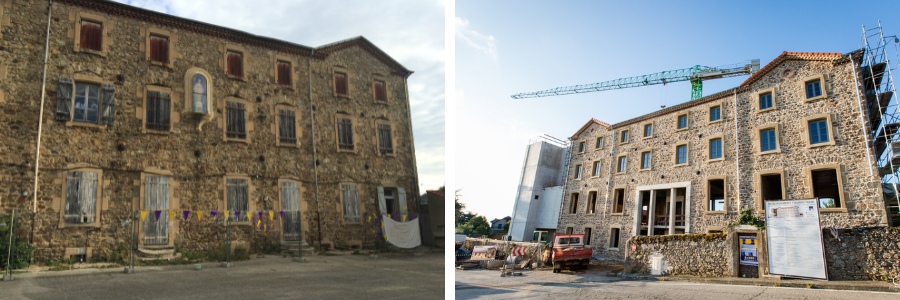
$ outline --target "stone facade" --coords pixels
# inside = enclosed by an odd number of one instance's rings
[[[559,230],[583,233],[590,228],[595,256],[599,258],[623,260],[626,252],[621,247],[629,237],[643,235],[719,232],[743,209],[752,208],[762,218],[761,177],[776,174],[781,178],[780,198],[767,197],[771,199],[814,199],[812,175],[830,172],[836,177],[837,186],[834,194],[841,195],[834,206],[822,209],[822,227],[846,228],[886,224],[885,210],[870,143],[866,137],[869,124],[863,125],[862,99],[858,97],[858,84],[853,73],[860,64],[861,50],[847,54],[785,52],[748,79],[738,87],[612,125],[595,120],[590,121],[572,136],[573,152],[559,220]],[[811,145],[808,121],[825,120],[829,139]],[[761,133],[774,128],[775,150],[761,151]],[[807,98],[806,83],[820,82],[821,94]],[[759,109],[759,96],[771,93],[774,107]],[[724,200],[710,203],[711,185],[715,185]],[[721,143],[721,157],[710,156],[713,143]],[[675,161],[680,146],[687,161]],[[649,153],[650,161],[646,166],[642,164],[643,153]],[[618,164],[620,158],[625,158],[625,165],[620,171]],[[600,171],[594,174],[594,162],[599,162]],[[602,147],[597,147],[597,139],[602,139]],[[577,166],[581,166],[581,174],[576,176]],[[645,135],[648,124],[653,129]],[[766,185],[772,193],[773,185]]]
[[[666,271],[666,275],[692,275],[706,277],[725,277],[732,276],[733,262],[730,258],[733,254],[733,250],[729,246],[726,234],[721,233],[707,234],[671,235],[657,236],[639,236],[629,240],[629,245],[635,245],[634,252],[629,249],[625,272],[647,274],[651,273],[651,258],[655,255],[660,255],[665,259],[666,267],[672,269]],[[695,249],[695,251],[682,251],[686,248]]]
[[[265,231],[248,222],[232,222],[231,239],[256,247],[281,241],[282,183],[289,182],[298,185],[302,235],[309,244],[356,244],[373,240],[364,215],[379,213],[417,213],[417,180],[406,78],[412,73],[364,38],[359,37],[313,48],[105,1],[71,0],[53,1],[45,87],[41,82],[48,7],[44,1],[4,0],[0,25],[0,90],[5,97],[0,97],[0,183],[0,214],[6,214],[15,208],[35,223],[23,222],[30,228],[38,260],[63,258],[79,247],[105,256],[130,240],[130,226],[121,225],[137,210],[145,209],[146,177],[161,176],[168,177],[168,210],[177,211],[176,221],[169,221],[168,245],[199,252],[222,244],[226,228],[210,218],[209,211],[226,209],[228,179],[244,180],[248,186],[248,211],[264,211]],[[110,123],[106,123],[106,111],[102,109],[100,123],[77,122],[59,105],[61,83],[68,79],[103,86],[102,95],[114,94]],[[76,225],[64,221],[67,175],[76,170],[99,174],[95,221]],[[170,127],[166,130],[148,130],[148,91],[160,91],[170,95]],[[85,50],[80,44],[80,21],[103,22],[102,51]],[[192,108],[192,78],[199,73],[207,79],[207,111],[196,114]],[[242,103],[246,136],[229,136],[226,103]],[[168,37],[168,63],[150,60],[150,35]],[[279,139],[281,113],[293,113],[296,142]],[[352,121],[352,149],[339,148],[338,118]],[[229,76],[227,51],[240,51],[244,76]],[[359,218],[346,218],[344,199],[355,188]],[[380,125],[389,125],[392,151],[385,152],[379,144]],[[40,155],[36,202],[32,198],[34,192],[35,150],[40,132]],[[347,77],[347,95],[337,95],[335,76],[338,71]],[[279,83],[277,64],[288,64],[289,83]],[[384,85],[386,101],[376,101],[374,82]],[[182,210],[193,210],[190,220],[182,221]],[[379,206],[379,199],[390,201],[385,212]],[[206,211],[205,219],[197,220],[196,211]],[[41,115],[42,92],[47,93]],[[274,220],[268,217],[268,211],[275,212]]]

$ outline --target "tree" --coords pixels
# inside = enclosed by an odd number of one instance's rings
[[[490,226],[488,222],[484,216],[476,215],[466,223],[466,227],[472,231],[468,234],[482,235],[486,235],[490,234]]]

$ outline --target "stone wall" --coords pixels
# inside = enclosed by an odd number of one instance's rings
[[[74,248],[86,247],[105,256],[130,240],[130,227],[121,224],[143,206],[142,179],[152,173],[171,177],[170,209],[179,210],[224,210],[225,176],[239,176],[249,180],[250,210],[278,211],[282,208],[279,183],[285,180],[299,182],[303,235],[308,243],[357,243],[374,238],[363,222],[346,222],[343,215],[341,184],[357,184],[360,215],[377,212],[378,186],[405,189],[409,212],[418,212],[418,195],[409,102],[405,79],[410,73],[362,37],[315,48],[281,42],[148,11],[139,11],[119,3],[75,0],[53,1],[46,87],[41,82],[47,13],[46,1],[4,1],[0,43],[0,91],[4,96],[0,100],[0,206],[0,214],[8,214],[14,207],[30,221],[22,223],[34,229],[33,239],[38,260],[59,259]],[[90,78],[116,86],[114,125],[101,126],[56,120],[57,78]],[[99,220],[97,226],[71,226],[62,224],[60,215],[65,202],[65,173],[76,168],[89,168],[102,173]],[[220,245],[224,239],[225,227],[207,217],[203,220],[175,221],[170,224],[170,245],[197,252]],[[145,93],[149,86],[167,89],[172,97],[172,129],[167,132],[144,131]],[[77,51],[76,32],[79,17],[88,15],[103,19],[105,32],[103,53]],[[209,74],[209,116],[199,117],[191,112],[186,99],[186,78],[197,69]],[[251,249],[281,240],[280,222],[266,219],[268,231],[260,231],[248,223],[232,226],[232,240],[252,243]],[[247,140],[236,141],[225,138],[224,99],[247,103]],[[164,65],[147,60],[148,32],[167,32],[171,45],[171,64]],[[278,143],[276,106],[296,111],[297,145]],[[338,113],[353,118],[354,151],[338,151],[336,122]],[[244,51],[244,78],[225,76],[224,52],[232,47]],[[376,127],[379,122],[391,124],[394,154],[380,154],[376,142]],[[43,118],[36,213],[31,214],[38,119]],[[333,77],[336,66],[349,73],[349,96],[335,96]],[[291,61],[291,86],[276,84],[275,59]],[[388,102],[375,102],[371,85],[375,79],[386,82]],[[42,116],[39,112],[42,92],[46,92]]]
[[[672,269],[665,275],[689,275],[705,277],[722,277],[733,276],[733,260],[731,259],[734,254],[727,237],[725,233],[697,234],[650,236],[637,236],[630,239],[627,244],[628,252],[624,272],[631,273],[649,274],[651,270],[651,256],[658,254],[663,256],[666,261],[666,266]],[[631,245],[635,245],[635,250],[631,251]]]
[[[890,281],[900,276],[900,228],[890,227],[861,227],[857,228],[837,230],[839,240],[832,235],[831,231],[827,229],[823,230],[823,235],[829,280],[869,280]]]
[[[550,246],[546,244],[521,242],[508,242],[501,240],[482,238],[466,238],[466,241],[463,247],[467,250],[473,250],[475,246],[496,246],[497,250],[496,259],[505,259],[512,249],[519,247],[526,247],[526,255],[521,258],[520,262],[523,261],[537,262],[541,266],[543,265],[544,253],[545,251],[550,249]]]

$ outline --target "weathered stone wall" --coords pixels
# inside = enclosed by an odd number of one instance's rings
[[[87,8],[64,1],[53,4],[43,118],[34,237],[37,259],[61,258],[72,247],[91,247],[96,254],[108,255],[121,244],[130,242],[131,227],[121,225],[142,204],[141,174],[167,174],[173,180],[170,209],[179,210],[177,220],[170,225],[170,238],[175,246],[197,252],[222,245],[226,227],[209,219],[181,221],[180,210],[224,210],[225,175],[237,175],[249,178],[251,210],[280,210],[280,179],[300,182],[300,206],[304,238],[311,243],[357,243],[366,239],[365,222],[344,223],[340,183],[357,183],[361,214],[377,212],[377,186],[405,188],[409,212],[418,211],[410,110],[405,79],[406,74],[375,54],[380,50],[358,39],[340,47],[323,47],[318,55],[304,54],[311,48],[284,46],[272,47],[255,37],[221,28],[219,35],[184,28],[186,20],[160,15],[147,19],[124,15],[107,6],[123,6],[112,2]],[[0,27],[0,90],[5,95],[0,102],[0,206],[0,215],[15,209],[26,214],[30,228],[36,142],[42,89],[41,84],[47,7],[44,1],[2,1],[4,22]],[[116,87],[115,123],[111,126],[88,126],[55,120],[57,77],[91,76]],[[64,204],[64,173],[75,167],[89,167],[102,172],[100,221],[97,227],[60,226],[60,211]],[[172,131],[160,133],[143,132],[144,94],[147,86],[157,86],[172,90]],[[104,55],[75,51],[76,16],[86,13],[102,17],[108,34],[103,37],[106,48]],[[185,100],[185,77],[198,68],[208,73],[212,120],[202,121],[192,114]],[[247,102],[248,142],[224,139],[224,98]],[[254,243],[250,248],[281,239],[277,214],[274,222],[264,218],[270,231],[261,231],[248,224],[232,226],[232,240]],[[145,51],[148,30],[162,30],[170,33],[172,63],[165,67],[148,61]],[[295,109],[298,128],[296,146],[277,145],[277,106]],[[355,152],[337,152],[336,114],[340,112],[354,117]],[[224,54],[226,47],[238,47],[245,51],[244,79],[226,77]],[[395,155],[379,155],[375,137],[376,120],[391,123]],[[334,96],[333,69],[337,64],[349,73],[350,93],[346,98]],[[275,82],[275,58],[291,60],[293,85],[287,88]],[[388,103],[375,103],[371,84],[376,77],[387,83]]]
[[[638,236],[631,238],[628,242],[628,253],[624,272],[631,273],[649,274],[651,270],[651,256],[658,254],[663,256],[666,261],[666,266],[672,268],[666,275],[690,275],[706,277],[722,277],[733,276],[733,252],[725,233],[715,233],[713,234],[696,234],[653,236]],[[631,245],[635,245],[635,251],[630,250]]]
[[[851,229],[837,229],[839,239],[834,237],[828,229],[823,230],[823,239],[829,280],[869,280],[890,281],[900,276],[900,228],[884,227],[859,227]]]

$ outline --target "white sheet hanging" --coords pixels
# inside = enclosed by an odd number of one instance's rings
[[[421,245],[421,237],[419,227],[419,220],[418,218],[405,222],[398,222],[391,219],[384,215],[382,215],[385,234],[388,242],[400,248],[413,248]]]

